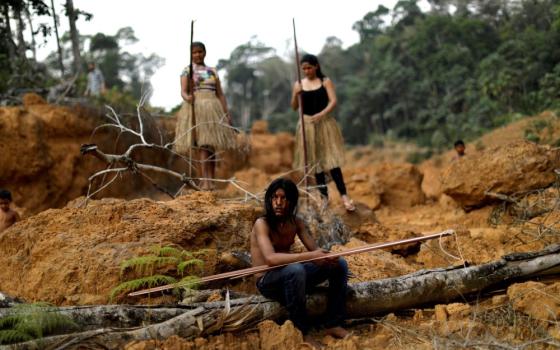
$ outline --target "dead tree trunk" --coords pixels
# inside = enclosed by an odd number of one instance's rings
[[[10,19],[10,8],[7,2],[3,4],[2,9],[6,27],[7,39],[8,56],[13,73],[15,71],[16,51],[16,47],[15,43],[13,39],[13,33],[11,28]]]
[[[25,25],[22,18],[21,8],[18,6],[14,7],[14,14],[16,22],[17,36],[18,40],[17,51],[18,55],[21,60],[26,60],[26,52],[27,46],[25,41],[24,36]],[[21,6],[26,6],[22,4]]]
[[[35,38],[35,34],[32,20],[31,15],[29,8],[29,4],[25,7],[24,12],[25,10],[25,16],[30,29],[31,41],[31,46],[30,46],[32,53],[34,62],[35,61],[37,61],[37,57],[36,48],[37,47]]]
[[[64,71],[63,57],[62,50],[60,43],[60,39],[58,29],[58,23],[56,11],[55,12],[54,0],[51,0],[51,6],[54,25],[56,41],[57,45],[58,55],[58,59],[59,67],[61,71],[61,77],[63,77],[65,72]]]
[[[125,343],[135,340],[164,339],[172,335],[178,335],[185,338],[208,335],[220,331],[236,331],[248,328],[263,320],[286,317],[285,309],[278,303],[258,296],[248,298],[236,299],[229,303],[223,302],[197,303],[179,308],[168,308],[155,309],[147,307],[122,306],[114,305],[91,307],[82,307],[86,313],[80,312],[80,307],[61,309],[62,312],[75,319],[83,330],[98,326],[106,327],[79,333],[44,338],[40,342],[34,341],[18,344],[18,349],[36,349],[56,344],[61,349],[77,345],[84,341],[99,343],[110,349],[120,348]],[[401,309],[416,307],[426,304],[445,303],[466,295],[488,289],[499,284],[539,275],[557,273],[560,267],[560,245],[553,245],[540,252],[530,253],[518,253],[505,256],[500,260],[478,266],[466,267],[456,267],[421,271],[400,277],[364,282],[352,285],[346,300],[349,318],[368,317]],[[311,314],[319,314],[324,312],[326,305],[326,296],[320,292],[308,297],[308,308]],[[140,324],[150,320],[155,323],[148,326],[131,329],[113,328]]]
[[[78,30],[76,24],[77,17],[78,15],[74,8],[73,0],[66,0],[66,10],[69,21],[71,41],[72,45],[73,59],[73,73],[78,74],[82,67],[81,53],[80,48],[79,35]]]

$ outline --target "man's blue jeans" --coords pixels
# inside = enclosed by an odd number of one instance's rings
[[[263,296],[278,301],[288,309],[290,319],[296,327],[306,334],[310,327],[306,309],[306,294],[315,286],[326,280],[329,280],[327,314],[325,326],[330,327],[340,326],[345,318],[345,306],[348,276],[348,264],[343,258],[339,258],[338,264],[321,266],[311,262],[305,263],[294,263],[268,272],[257,281],[257,287]]]

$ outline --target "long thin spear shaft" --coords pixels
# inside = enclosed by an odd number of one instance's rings
[[[309,187],[308,180],[308,172],[307,149],[306,138],[304,117],[303,110],[303,106],[302,97],[301,93],[297,95],[298,101],[298,109],[302,135],[301,135],[303,146],[304,173],[305,187],[306,191]],[[295,53],[297,73],[298,82],[302,90],[303,89],[301,81],[301,74],[300,61],[297,42],[295,22],[295,18],[293,18],[293,33],[295,49]]]
[[[339,257],[367,252],[399,245],[424,241],[447,236],[454,234],[454,230],[448,230],[434,234],[401,240],[387,243],[377,244],[373,244],[347,250],[340,252],[330,253],[322,257],[315,258],[299,261],[299,263],[316,261],[318,260]],[[203,283],[213,281],[238,278],[269,271],[289,265],[290,264],[284,264],[273,266],[264,265],[223,273],[204,277],[199,280],[198,283]],[[155,292],[162,291],[189,285],[193,283],[178,283],[161,286],[129,293],[128,296],[137,296]]]
[[[192,177],[192,150],[193,146],[196,146],[196,126],[195,103],[195,96],[194,91],[195,87],[194,82],[193,57],[192,53],[193,47],[194,25],[194,20],[191,20],[191,30],[189,50],[190,50],[189,75],[189,85],[188,90],[192,96],[191,105],[192,126],[193,126],[191,133],[191,143],[189,150],[189,156],[190,160],[189,169],[189,177],[193,178]]]

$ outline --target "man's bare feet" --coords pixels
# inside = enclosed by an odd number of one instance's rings
[[[321,349],[324,347],[321,343],[314,339],[309,335],[305,335],[303,338],[304,342],[305,343],[309,344],[312,348],[317,349]]]
[[[351,333],[341,327],[333,327],[331,328],[327,328],[325,331],[326,334],[339,339],[343,339],[349,336]]]

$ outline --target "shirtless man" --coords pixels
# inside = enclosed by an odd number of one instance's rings
[[[465,152],[465,143],[461,140],[457,140],[454,144],[454,148],[456,152],[456,154],[453,158],[453,160],[457,160],[460,159],[466,155]]]
[[[256,275],[257,279],[257,288],[264,296],[278,301],[288,309],[290,319],[303,334],[307,342],[318,348],[319,344],[307,335],[310,327],[306,309],[306,293],[313,287],[325,280],[329,280],[328,295],[327,316],[325,320],[326,333],[337,338],[345,338],[349,333],[341,326],[345,316],[345,300],[347,288],[348,268],[346,261],[341,258],[324,259],[314,262],[298,263],[298,261],[325,256],[328,252],[318,247],[316,243],[308,233],[302,220],[296,216],[297,205],[299,196],[297,186],[290,180],[279,178],[272,182],[265,193],[265,215],[256,220],[251,235],[251,252],[254,266],[267,265],[271,266],[289,264],[284,267]],[[290,249],[297,234],[308,251],[301,253],[290,253]]]
[[[12,197],[10,192],[6,190],[0,190],[0,232],[6,229],[12,225],[19,220],[19,216],[16,211],[15,211],[9,207],[12,201]]]

